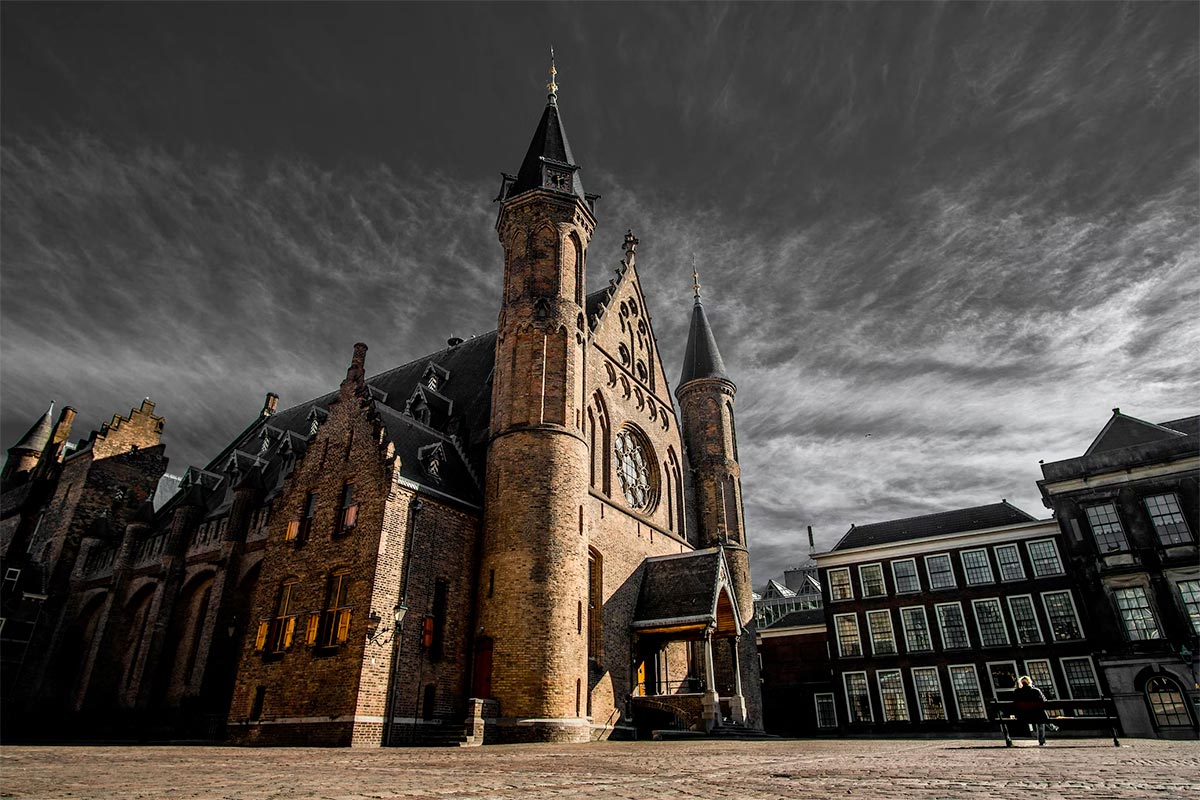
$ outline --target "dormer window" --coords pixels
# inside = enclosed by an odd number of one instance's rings
[[[443,469],[445,461],[445,452],[440,444],[434,444],[421,448],[418,452],[418,457],[428,476],[435,481],[439,482],[442,480],[441,471]]]
[[[437,391],[439,384],[439,379],[436,373],[431,373],[427,379],[426,386],[433,391]]]
[[[431,477],[440,481],[440,459],[435,456],[428,461],[427,470]]]

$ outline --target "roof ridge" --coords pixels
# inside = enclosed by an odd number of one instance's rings
[[[1002,502],[985,504],[956,509],[949,509],[938,512],[870,523],[860,526],[852,523],[851,530],[860,530],[878,525],[893,524],[918,520],[954,513],[960,513],[1001,506],[1006,506],[1022,513],[1032,521],[1037,521],[1031,515],[1002,499]]]

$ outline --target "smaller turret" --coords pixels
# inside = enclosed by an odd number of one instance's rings
[[[8,449],[8,456],[3,470],[0,474],[0,479],[6,484],[23,482],[36,467],[51,438],[54,428],[52,418],[54,405],[52,401],[47,411],[34,424],[17,443]]]

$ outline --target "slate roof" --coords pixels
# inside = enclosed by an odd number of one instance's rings
[[[1088,456],[1133,446],[1181,437],[1187,435],[1168,424],[1155,424],[1120,413],[1120,409],[1113,409],[1113,415],[1083,455]],[[1176,425],[1186,426],[1189,419],[1174,421]]]
[[[53,403],[42,417],[37,420],[34,424],[15,445],[9,448],[9,452],[20,450],[42,452],[48,442],[53,432],[53,423],[52,419]]]
[[[821,608],[816,609],[807,609],[789,612],[763,629],[769,629],[804,626],[809,625],[825,625],[825,611]]]
[[[542,162],[546,160],[573,167],[577,166],[574,160],[560,116],[556,102],[552,99],[544,109],[514,183],[509,188],[505,199],[513,197],[530,190],[542,188]],[[576,170],[573,179],[574,193],[582,200],[587,201],[579,174]]]
[[[831,550],[836,551],[929,537],[1036,521],[1034,517],[1006,502],[998,503],[858,526],[853,526]]]
[[[1122,414],[1115,408],[1113,414],[1083,456],[1042,463],[1043,480],[1038,482],[1045,492],[1044,484],[1115,469],[1123,469],[1193,456],[1200,452],[1200,416],[1192,416],[1155,424]]]
[[[723,559],[720,549],[712,548],[679,555],[647,558],[643,563],[643,577],[633,627],[638,628],[666,627],[670,623],[685,623],[706,624],[715,618],[721,583]]]
[[[680,387],[693,380],[704,378],[718,378],[729,380],[723,360],[720,354],[701,302],[697,299],[694,307],[679,385]]]

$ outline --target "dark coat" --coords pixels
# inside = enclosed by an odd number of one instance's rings
[[[1042,691],[1034,686],[1017,687],[1013,692],[1012,699],[1014,703],[1014,716],[1018,721],[1029,724],[1042,724],[1046,722],[1047,716],[1044,706],[1046,699]]]

